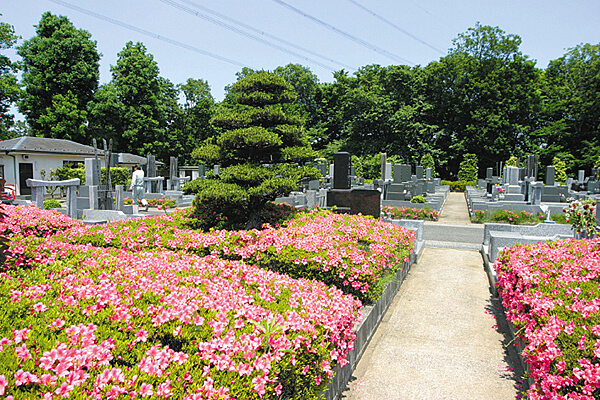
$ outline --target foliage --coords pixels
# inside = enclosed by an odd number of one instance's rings
[[[100,56],[96,48],[96,42],[91,40],[91,34],[84,30],[76,29],[67,17],[54,15],[46,11],[36,27],[36,36],[24,42],[18,49],[18,53],[22,58],[22,81],[25,87],[26,94],[19,103],[19,110],[24,114],[33,134],[37,136],[72,140],[81,143],[89,142],[83,127],[87,119],[87,105],[91,101],[98,86]]]
[[[56,180],[67,180],[76,178],[80,179],[82,185],[86,185],[85,176],[85,169],[80,163],[77,167],[67,166],[60,167],[53,171],[54,175],[56,176]],[[128,168],[124,167],[110,167],[111,177],[111,183],[113,186],[118,185],[128,186],[131,178],[131,174]],[[106,168],[102,167],[101,170],[101,184],[106,184],[107,177],[106,176]]]
[[[54,199],[47,199],[49,200],[44,200],[43,204],[43,208],[46,210],[57,208],[62,208],[62,205],[58,200]]]
[[[535,224],[540,223],[546,220],[546,215],[543,213],[535,214],[524,211],[502,210],[493,210],[495,211],[485,210],[477,210],[473,213],[475,214],[474,222],[482,223],[487,222],[501,222],[513,224]],[[558,223],[564,223],[564,217],[560,214],[552,214],[551,219]]]
[[[3,347],[0,357],[3,367],[2,391],[18,400],[48,391],[77,398],[93,393],[105,399],[120,394],[134,394],[191,399],[198,397],[255,399],[283,395],[291,399],[317,399],[333,374],[332,368],[339,362],[343,363],[354,339],[351,329],[357,317],[360,302],[317,281],[298,280],[241,263],[168,252],[132,252],[81,245],[71,245],[49,238],[44,245],[36,238],[14,237],[14,245],[24,247],[23,257],[31,262],[32,269],[23,283],[19,271],[3,274],[0,284],[2,300],[1,313],[10,317],[0,324],[0,337]],[[67,382],[67,375],[79,377]]]
[[[14,124],[14,116],[9,113],[11,107],[19,98],[21,94],[21,90],[17,80],[16,73],[18,69],[17,64],[12,62],[6,55],[0,53],[0,140],[10,139],[14,136],[10,129]],[[4,50],[11,49],[14,45],[19,37],[15,34],[13,26],[4,22],[0,22],[0,50]]]
[[[524,345],[522,354],[530,369],[529,375],[533,382],[525,395],[530,399],[550,399],[567,398],[592,399],[596,397],[599,384],[597,380],[600,337],[600,315],[598,311],[599,294],[597,265],[600,261],[600,239],[587,240],[570,240],[542,242],[526,246],[518,245],[503,252],[494,265],[498,278],[497,285],[508,320],[516,327],[517,335]]]
[[[504,166],[507,167],[511,166],[513,167],[517,167],[518,160],[516,156],[510,156],[510,158],[506,161]]]
[[[451,181],[442,180],[441,185],[445,186],[449,186],[451,191],[454,192],[464,192],[467,186],[476,186],[476,181]]]
[[[590,237],[594,236],[598,233],[598,229],[596,219],[596,201],[591,198],[580,200],[574,200],[569,203],[569,206],[563,209],[566,216],[566,222],[571,224],[574,231],[579,234],[584,233]]]
[[[564,56],[550,62],[544,73],[544,80],[541,89],[544,101],[543,113],[539,117],[541,127],[535,132],[539,142],[543,143],[541,158],[547,163],[556,155],[567,161],[561,154],[570,154],[573,158],[569,166],[590,171],[596,159],[600,153],[600,127],[597,122],[600,118],[600,98],[596,95],[600,89],[600,45],[580,44],[568,50]]]
[[[111,67],[112,77],[111,83],[101,86],[89,107],[89,131],[95,137],[113,140],[115,150],[141,155],[154,154],[159,161],[168,162],[172,151],[181,150],[186,143],[187,138],[181,138],[180,130],[172,132],[175,137],[169,137],[167,128],[175,122],[180,112],[177,102],[179,91],[171,82],[159,75],[158,65],[142,43],[128,42],[118,55],[117,64]],[[188,154],[192,149],[187,149]]]
[[[458,175],[458,181],[476,181],[478,176],[478,162],[477,155],[473,154],[465,154],[463,157],[463,161],[460,163]]]
[[[425,197],[420,195],[416,195],[418,196],[413,196],[410,201],[412,203],[426,203],[427,201]]]
[[[409,219],[430,220],[437,221],[439,217],[439,213],[436,209],[432,209],[428,206],[421,208],[395,207],[387,206],[382,207],[382,212],[386,213],[393,219]]]
[[[220,176],[206,179],[186,186],[185,192],[197,192],[194,204],[196,216],[206,228],[228,229],[258,228],[262,225],[261,210],[270,202],[297,189],[300,178],[319,176],[317,169],[293,168],[285,164],[302,164],[315,158],[316,154],[310,147],[300,117],[284,112],[283,105],[295,98],[292,88],[282,77],[265,71],[247,73],[229,88],[227,98],[232,104],[230,109],[212,118],[211,123],[222,131],[219,135],[206,141],[193,155],[199,157],[200,161],[217,163],[224,168]]]
[[[6,252],[9,247],[8,243],[9,241],[8,237],[5,236],[6,232],[4,229],[0,233],[0,269],[5,269],[4,265],[6,258]],[[4,220],[8,217],[4,210],[5,207],[3,203],[0,202],[0,224],[4,224]]]
[[[556,181],[564,184],[567,180],[566,163],[558,157],[554,157],[552,161],[552,164],[555,168],[555,177]]]
[[[171,154],[177,154],[179,165],[193,165],[192,151],[200,146],[203,141],[218,134],[216,130],[209,121],[215,114],[216,110],[215,101],[210,92],[210,88],[209,83],[201,79],[190,79],[184,84],[178,85],[178,90],[183,93],[185,100],[185,104],[176,111],[174,123],[170,125],[168,129],[170,150]]]
[[[431,168],[432,170],[432,177],[437,177],[437,173],[435,167],[435,162],[433,156],[429,153],[427,153],[422,156],[420,161],[420,165],[424,167],[424,169]]]
[[[383,288],[384,277],[389,274],[393,274],[400,269],[412,250],[413,233],[397,226],[362,216],[354,216],[315,210],[308,213],[299,214],[283,229],[274,229],[270,227],[261,231],[253,231],[256,239],[247,241],[234,252],[247,262],[281,273],[292,276],[318,280],[337,287],[347,293],[352,294],[364,302],[371,303],[378,299]]]

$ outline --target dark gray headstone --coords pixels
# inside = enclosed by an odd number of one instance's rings
[[[386,174],[387,153],[382,153],[380,154],[381,160],[381,179],[384,180],[386,179],[385,172]]]
[[[145,176],[149,178],[156,177],[157,173],[156,168],[156,160],[155,156],[151,155],[148,155],[147,157],[146,172]]]
[[[423,179],[424,177],[424,167],[422,166],[417,166],[416,169],[416,173],[417,179]]]
[[[199,165],[198,169],[198,173],[200,178],[204,178],[206,175],[206,166],[204,165]]]
[[[401,178],[402,182],[409,182],[411,181],[412,171],[411,166],[406,164],[402,164],[401,166],[400,164]]]
[[[548,186],[554,186],[555,184],[555,167],[553,166],[547,166],[546,169],[545,185]]]
[[[493,168],[490,167],[486,169],[486,179],[492,179],[493,175]]]
[[[346,152],[338,152],[333,155],[334,163],[334,168],[333,189],[350,189],[349,171],[350,169],[350,154]]]

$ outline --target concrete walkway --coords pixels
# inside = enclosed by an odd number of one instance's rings
[[[433,400],[447,399],[456,400],[512,400],[517,395],[522,374],[513,348],[509,343],[506,322],[498,312],[500,305],[490,294],[481,256],[476,250],[461,249],[461,244],[456,248],[431,247],[427,245],[419,263],[413,266],[360,361],[342,398],[352,400],[380,399]],[[473,229],[468,218],[463,193],[450,193],[438,224]],[[452,243],[455,236],[451,227],[433,242]]]

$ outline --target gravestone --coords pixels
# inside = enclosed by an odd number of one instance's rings
[[[506,182],[510,185],[518,185],[519,177],[519,168],[510,166],[512,167],[507,167],[508,182]]]
[[[423,166],[416,166],[416,171],[415,173],[418,180],[423,179],[424,177],[424,170]]]
[[[202,164],[198,166],[198,174],[200,179],[202,179],[206,177],[206,166]]]
[[[338,152],[333,155],[334,163],[333,189],[350,189],[349,170],[350,172],[350,154],[346,152]]]
[[[86,186],[95,186],[100,185],[100,175],[98,175],[98,160],[93,158],[86,158],[84,162],[85,172]]]
[[[578,173],[578,182],[579,184],[583,184],[585,180],[585,170],[579,170]]]
[[[145,178],[154,178],[157,176],[156,163],[156,157],[153,155],[147,155],[146,169]],[[151,193],[155,193],[157,191],[156,188],[156,183],[152,181],[151,180],[150,187],[146,190]]]
[[[401,174],[401,178],[402,182],[410,182],[411,180],[411,175],[412,171],[411,170],[411,166],[406,164],[401,164],[400,166]]]
[[[385,180],[388,181],[392,180],[393,172],[392,164],[390,163],[386,163],[385,168],[386,166],[385,175]]]
[[[385,153],[380,153],[381,167],[381,179],[385,181],[386,179],[386,170],[387,158],[387,154]]]
[[[430,167],[429,166],[426,170],[426,180],[430,181],[431,180],[432,180],[433,169]]]
[[[215,165],[214,164],[213,169],[214,176],[219,176],[220,174],[220,165]]]
[[[538,167],[539,157],[538,155],[529,155],[527,158],[527,177],[534,178],[534,181],[537,177]]]
[[[545,185],[548,186],[554,186],[555,184],[555,166],[547,166],[546,169]]]
[[[543,183],[541,182],[534,182],[530,185],[532,189],[532,191],[530,197],[530,201],[532,205],[538,205],[541,203],[543,188]]]
[[[493,176],[493,168],[490,167],[486,169],[486,179],[487,179],[491,180]]]

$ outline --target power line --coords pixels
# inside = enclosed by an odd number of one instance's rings
[[[158,0],[164,3],[170,5],[183,11],[234,32],[255,40],[263,44],[299,58],[326,69],[330,71],[335,70],[332,67],[293,51],[263,39],[257,36],[215,19],[205,14],[196,11],[170,0]]]
[[[179,0],[182,2],[204,11],[249,30],[284,44],[320,58],[324,60],[348,69],[355,69],[353,67],[308,49],[285,40],[277,36],[268,33],[225,15],[190,0]]]
[[[238,66],[243,67],[248,67],[247,65],[228,58],[224,57],[218,55],[186,44],[154,33],[114,19],[105,16],[60,0],[48,0],[54,3],[61,5],[79,12],[124,28],[168,43],[192,51]]]
[[[339,29],[334,26],[304,12],[296,8],[281,0],[272,0],[275,2],[301,15],[306,18],[311,20],[365,47],[373,51],[400,62],[407,63],[411,65],[415,65],[413,62],[370,43],[348,33]]]
[[[439,49],[428,43],[422,39],[412,34],[393,23],[382,16],[378,14],[354,0],[346,0],[349,2],[369,13],[378,19],[393,27],[401,32],[423,44],[436,51],[445,56],[445,52]]]

